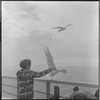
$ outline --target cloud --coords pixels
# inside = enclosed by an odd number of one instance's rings
[[[5,34],[9,34],[7,36],[11,37],[22,38],[26,36],[30,36],[29,35],[33,37],[34,36],[35,38],[34,34],[38,36],[39,35],[47,34],[48,32],[50,20],[50,15],[48,20],[47,18],[49,17],[47,17],[48,13],[50,10],[49,8],[49,11],[44,9],[46,8],[44,6],[41,10],[41,5],[37,5],[36,3],[28,4],[27,2],[19,1],[21,2],[16,1],[18,2],[12,2],[8,1],[10,2],[3,2],[3,27],[4,25],[3,30],[4,33],[5,31]],[[34,39],[36,40],[38,38]],[[45,12],[46,10],[46,14]]]
[[[35,10],[37,9],[37,5],[34,4],[30,5],[29,5],[23,1],[18,1],[20,2],[16,1],[17,2],[13,1],[15,2],[11,1],[13,2],[8,1],[10,2],[3,2],[3,4],[5,8],[9,13],[17,15],[17,17],[28,19],[26,18],[30,18],[34,20],[40,20],[40,19]]]
[[[22,18],[27,18],[25,19],[30,18],[33,20],[40,20],[40,19],[36,11],[37,9],[37,5],[36,4],[28,5],[27,3],[23,2],[19,3],[16,5],[16,6],[19,11],[24,12],[24,13],[20,15]]]

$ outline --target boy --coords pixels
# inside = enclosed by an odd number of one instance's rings
[[[17,93],[18,97],[16,98],[21,99],[33,99],[34,95],[34,90],[33,92],[34,86],[33,87],[34,84],[34,78],[38,78],[43,76],[49,73],[53,70],[55,69],[51,68],[53,69],[49,68],[43,71],[38,72],[31,70],[30,71],[31,65],[31,60],[27,59],[25,59],[21,61],[20,64],[21,70],[20,70],[16,73],[17,77],[18,85],[18,89]]]

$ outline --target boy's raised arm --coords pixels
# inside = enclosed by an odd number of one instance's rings
[[[44,76],[48,74],[53,70],[55,69],[51,68],[53,69],[49,68],[47,69],[39,72],[35,71],[34,72],[33,78],[34,77],[38,77],[36,78]]]

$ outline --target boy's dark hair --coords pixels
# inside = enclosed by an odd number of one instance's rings
[[[31,60],[27,59],[25,59],[20,62],[20,67],[25,69],[29,66],[31,65]]]

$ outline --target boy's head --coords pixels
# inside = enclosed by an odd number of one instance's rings
[[[20,62],[20,67],[24,69],[30,69],[31,65],[31,60],[27,59],[25,59]]]

